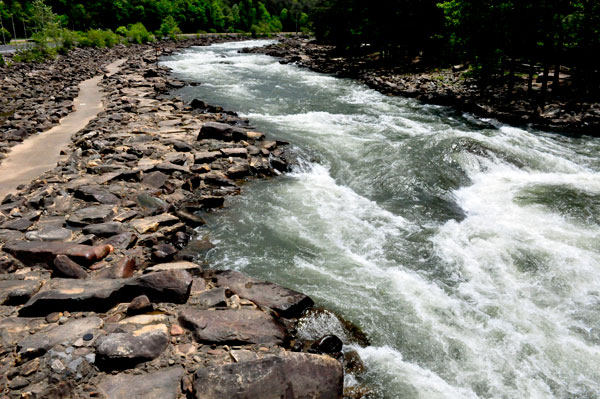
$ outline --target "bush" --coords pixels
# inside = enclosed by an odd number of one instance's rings
[[[130,26],[127,33],[127,36],[130,42],[140,44],[149,42],[153,41],[154,37],[146,30],[145,26],[141,23],[137,23]]]
[[[0,56],[0,67],[2,67],[6,65],[5,61],[1,53]]]
[[[127,28],[125,26],[121,26],[116,29],[115,33],[123,37],[126,37],[128,33]]]
[[[81,34],[79,40],[79,45],[82,47],[96,47],[100,48],[105,47],[112,47],[120,42],[120,37],[111,31],[109,30],[92,30]]]
[[[41,47],[37,46],[32,48],[25,49],[21,49],[17,50],[13,57],[13,62],[44,62],[45,60],[55,58],[57,50],[53,48],[49,48]]]

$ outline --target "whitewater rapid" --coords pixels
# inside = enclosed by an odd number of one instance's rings
[[[208,219],[207,231],[218,246],[208,255],[212,267],[235,269],[300,290],[362,328],[372,344],[365,348],[355,346],[368,367],[366,379],[380,398],[600,398],[600,152],[600,139],[571,137],[508,126],[403,98],[385,96],[353,81],[315,73],[263,55],[237,53],[243,47],[265,45],[269,41],[249,41],[188,49],[163,61],[178,78],[202,83],[177,92],[186,99],[198,98],[237,111],[271,137],[288,141],[299,160],[293,171],[277,179],[245,184],[242,195],[228,201],[226,208]],[[337,328],[323,323],[323,333]]]

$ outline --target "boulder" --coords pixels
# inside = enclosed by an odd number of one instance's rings
[[[260,306],[265,306],[274,310],[284,317],[297,317],[306,309],[312,306],[314,303],[311,298],[301,293],[281,286],[274,283],[252,278],[236,271],[227,270],[225,271],[207,271],[203,276],[214,281],[216,286],[227,287],[234,293],[243,298],[248,299]]]
[[[246,399],[250,398],[273,399],[289,398],[298,399],[341,399],[343,392],[343,371],[341,362],[326,356],[314,355],[303,353],[288,352],[278,356],[272,356],[259,359],[213,367],[201,368],[196,371],[193,385],[197,399]]]
[[[250,344],[259,343],[282,344],[286,337],[284,328],[280,325],[270,316],[260,310],[246,309],[234,310],[230,309],[224,310],[198,310],[189,308],[179,312],[179,321],[181,325],[193,331],[196,339],[200,342],[226,344]]]

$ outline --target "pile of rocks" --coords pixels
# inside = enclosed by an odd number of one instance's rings
[[[281,37],[279,43],[264,47],[243,49],[247,53],[262,53],[281,58],[281,63],[294,63],[316,71],[356,79],[385,94],[409,97],[431,104],[450,106],[458,110],[516,125],[524,125],[573,133],[597,135],[600,127],[600,104],[579,98],[566,92],[561,96],[549,96],[543,110],[538,104],[537,93],[541,84],[534,82],[534,94],[530,95],[527,91],[527,80],[517,80],[513,94],[508,95],[505,85],[492,85],[482,90],[474,79],[464,74],[467,69],[460,65],[454,68],[420,71],[412,71],[408,66],[389,66],[373,60],[370,56],[356,57],[344,57],[336,53],[334,46],[318,44],[306,38],[288,37]]]
[[[304,294],[232,271],[212,271],[201,260],[213,246],[208,240],[196,237],[194,228],[205,224],[201,214],[224,204],[226,196],[238,194],[243,180],[278,175],[287,168],[285,143],[269,140],[234,114],[195,100],[190,106],[168,95],[170,90],[183,87],[184,83],[170,78],[167,70],[153,65],[155,49],[141,47],[133,51],[119,73],[103,79],[106,109],[76,136],[57,167],[0,202],[0,396],[10,398],[281,398],[339,398],[343,396],[344,365],[361,371],[360,359],[351,350],[341,354],[342,342],[333,335],[314,342],[296,339],[296,325],[314,302]],[[360,397],[361,389],[345,392]]]

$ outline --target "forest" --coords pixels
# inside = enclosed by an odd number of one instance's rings
[[[307,12],[312,8],[309,0],[267,0],[263,2],[255,0],[184,0],[96,0],[92,1],[76,0],[48,0],[44,1],[58,17],[62,27],[75,31],[86,31],[92,29],[110,29],[114,31],[120,27],[140,23],[151,32],[158,31],[167,18],[172,19],[179,29],[185,33],[210,32],[245,32],[266,33],[284,31],[299,31],[307,28],[308,22]],[[27,37],[36,29],[34,15],[37,1],[21,1],[5,0],[0,2],[0,15],[2,19],[2,32],[7,37]]]
[[[483,83],[505,82],[510,92],[516,78],[527,78],[530,90],[534,80],[541,77],[543,94],[551,83],[557,89],[561,71],[567,68],[574,88],[583,95],[597,95],[600,91],[600,74],[594,55],[600,54],[600,2],[592,0],[446,0],[388,0],[380,2],[360,0],[239,0],[97,0],[91,1],[45,0],[57,16],[61,27],[73,31],[83,31],[100,29],[125,32],[133,26],[170,37],[175,32],[250,32],[256,35],[284,31],[290,32],[313,31],[319,41],[334,44],[340,53],[351,56],[377,53],[387,64],[411,66],[416,58],[426,66],[443,67],[464,63]],[[25,1],[3,0],[0,5],[2,39],[30,36],[38,25],[34,11],[42,0]],[[536,65],[541,67],[543,73],[536,72]]]

